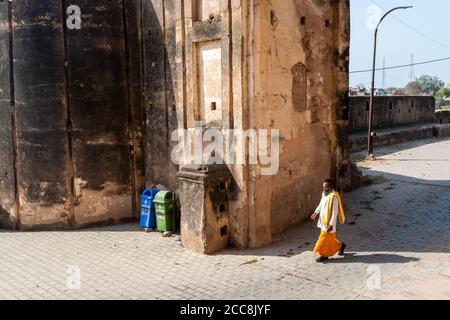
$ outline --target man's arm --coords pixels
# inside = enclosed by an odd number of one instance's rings
[[[321,200],[318,206],[315,211],[311,216],[311,218],[313,221],[317,219],[320,213],[320,211],[322,203],[323,200]]]

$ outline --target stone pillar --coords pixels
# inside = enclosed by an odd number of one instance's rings
[[[229,191],[231,183],[231,176],[227,167],[222,165],[202,166],[190,165],[185,167],[178,173],[179,184],[180,200],[182,213],[181,220],[181,231],[182,243],[184,247],[195,252],[206,254],[211,254],[226,248],[229,244],[230,239],[229,232]]]

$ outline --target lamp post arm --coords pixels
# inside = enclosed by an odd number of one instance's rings
[[[394,11],[402,9],[408,9],[413,7],[411,6],[400,6],[402,7],[397,7],[390,10],[384,14],[378,23],[375,30],[374,35],[373,61],[371,89],[369,108],[368,131],[368,159],[373,158],[373,134],[372,130],[373,126],[373,110],[374,104],[375,82],[376,56],[377,54],[377,44],[378,30],[380,26],[383,21],[388,15]]]
[[[380,20],[377,25],[376,30],[377,31],[382,22],[388,15],[394,11],[402,9],[409,9],[414,7],[412,6],[400,6],[402,7],[397,7],[390,10],[385,13]]]

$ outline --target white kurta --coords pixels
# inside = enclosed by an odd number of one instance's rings
[[[322,198],[319,205],[316,210],[315,213],[320,213],[317,226],[323,231],[326,231],[326,227],[322,224],[322,220],[325,213],[325,208],[326,200],[328,196],[324,193],[322,194]],[[330,233],[336,233],[337,228],[337,220],[338,216],[339,206],[337,199],[334,197],[333,199],[332,216],[331,220],[330,225],[333,226],[333,231]]]

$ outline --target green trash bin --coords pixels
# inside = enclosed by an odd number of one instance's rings
[[[173,231],[173,215],[174,217],[173,210],[173,193],[166,191],[160,191],[156,196],[153,201],[155,205],[157,225],[157,230],[162,232]]]

